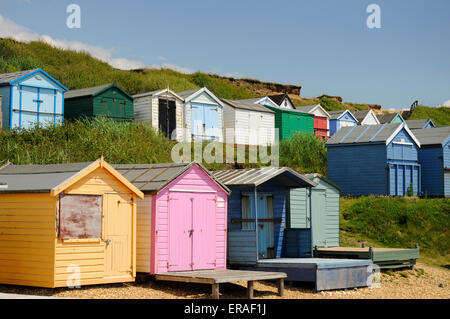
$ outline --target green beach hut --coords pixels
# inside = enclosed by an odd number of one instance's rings
[[[117,121],[132,121],[134,117],[134,112],[133,97],[131,96],[114,82],[109,84],[70,91],[65,94],[64,101],[65,119],[72,120],[84,117],[105,117],[113,119]]]

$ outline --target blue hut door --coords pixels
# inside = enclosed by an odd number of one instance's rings
[[[258,194],[257,197],[258,228],[258,258],[262,259],[269,258],[274,258],[274,232],[273,209],[273,196],[270,194]]]
[[[205,122],[205,135],[207,140],[216,140],[218,136],[218,108],[215,106],[205,105],[204,110],[205,116],[204,114]]]
[[[217,139],[219,135],[218,116],[218,108],[216,105],[212,105],[196,103],[192,103],[192,137],[194,141],[208,141]]]
[[[192,104],[192,140],[197,141],[203,141],[205,119],[204,118],[204,111],[202,105],[198,104]]]

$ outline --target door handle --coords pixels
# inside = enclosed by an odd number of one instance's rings
[[[106,246],[110,246],[109,245],[111,242],[111,240],[109,239],[107,239],[105,240]]]
[[[261,228],[264,228],[264,224],[259,224],[260,229]]]

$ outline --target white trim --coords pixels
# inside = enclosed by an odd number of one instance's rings
[[[209,90],[205,87],[203,87],[189,96],[184,100],[186,104],[187,103],[188,103],[197,96],[204,92],[206,93],[215,101],[222,107],[224,106],[223,102],[217,97]]]
[[[361,122],[361,125],[367,125],[364,123],[369,115],[372,114],[372,115],[375,120],[377,124],[381,124],[380,123],[375,113],[374,113],[372,109],[370,109],[366,116],[365,116]],[[369,125],[371,125],[370,123]]]
[[[360,123],[359,122],[351,112],[347,109],[336,119],[338,120],[347,113],[349,113],[351,117],[355,120],[356,123]]]
[[[393,144],[401,145],[405,145],[412,146],[415,144],[408,142],[393,142]]]
[[[268,100],[271,102],[273,107],[275,107],[279,108],[279,105],[277,104],[267,96],[261,98],[255,102],[254,103],[254,104],[258,104],[264,106],[266,105],[262,104],[260,103],[267,99]]]
[[[0,189],[8,189],[8,184],[0,184]]]
[[[401,129],[405,128],[406,131],[410,136],[419,148],[421,146],[419,141],[418,140],[411,131],[408,127],[405,122],[401,122],[399,126],[394,132],[386,141],[385,145],[388,145],[395,137],[401,130]]]
[[[217,191],[209,190],[201,190],[183,189],[169,189],[170,192],[175,192],[192,193],[217,193]]]
[[[158,96],[165,92],[170,94],[184,103],[184,99],[179,96],[174,92],[171,90],[167,88],[154,92],[150,93],[152,92],[138,94],[131,96],[134,98],[140,98],[150,96]]]

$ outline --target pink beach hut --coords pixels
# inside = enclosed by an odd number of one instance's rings
[[[227,200],[230,190],[216,179],[199,163],[188,163],[113,165],[119,172],[145,194],[145,198],[137,202],[136,268],[138,272],[153,274],[177,271],[220,269],[226,269],[227,215]]]

